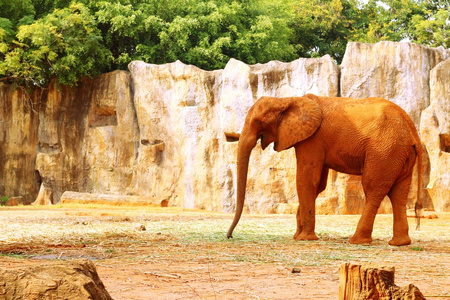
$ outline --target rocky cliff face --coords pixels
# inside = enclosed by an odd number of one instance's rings
[[[431,168],[429,182],[427,190],[433,201],[434,208],[438,211],[450,211],[450,58],[438,64],[431,72],[430,77],[431,94],[430,92],[431,105],[422,112],[420,127],[421,138],[426,147],[428,153]]]
[[[132,62],[129,67],[134,85],[134,100],[139,128],[139,148],[133,188],[138,191],[144,191],[152,196],[167,198],[170,204],[191,208],[200,208],[218,211],[232,211],[234,207],[234,200],[237,140],[235,135],[241,131],[246,114],[254,102],[263,95],[283,96],[300,95],[311,92],[327,95],[336,95],[338,90],[338,80],[339,70],[329,56],[318,59],[300,59],[290,63],[272,62],[262,65],[249,66],[237,60],[231,60],[224,70],[209,72],[177,62],[161,66],[148,64],[141,62]],[[252,165],[262,166],[250,170],[250,178],[247,202],[250,211],[274,212],[280,203],[295,202],[295,182],[289,179],[295,178],[295,159],[291,150],[277,155],[272,149],[263,154],[260,149],[254,149]],[[266,170],[261,172],[265,165]]]
[[[130,194],[135,192],[131,183],[137,159],[139,129],[137,125],[136,116],[133,103],[129,72],[121,71],[105,74],[94,80],[82,81],[77,88],[61,88],[51,84],[39,114],[38,149],[35,168],[42,179],[42,191],[50,195],[48,201],[53,203],[58,202],[64,191],[83,191],[95,193]]]
[[[328,96],[347,96],[354,97],[379,96],[387,98],[402,106],[411,116],[420,131],[430,159],[431,169],[426,206],[436,209],[450,211],[449,186],[449,84],[449,50],[428,48],[406,43],[383,42],[374,45],[355,43],[349,43],[342,66],[338,66],[327,56],[316,59],[299,59],[290,63],[272,62],[266,64],[248,65],[232,59],[223,70],[205,71],[179,62],[163,65],[155,65],[134,61],[129,66],[130,72],[120,71],[105,74],[96,79],[83,81],[76,88],[58,88],[53,83],[45,93],[29,95],[6,85],[0,86],[0,195],[23,196],[29,204],[39,195],[40,199],[57,203],[64,191],[151,196],[165,204],[218,211],[233,212],[235,199],[237,135],[241,132],[246,114],[254,102],[261,96],[299,96],[310,93]],[[247,211],[265,213],[295,211],[298,204],[295,185],[295,159],[293,150],[277,153],[270,147],[263,152],[259,146],[254,148],[250,164],[247,197]],[[318,198],[318,213],[361,213],[364,201],[359,177],[330,172],[328,187]],[[382,209],[389,212],[389,204]]]
[[[38,148],[38,136],[37,134],[39,122],[36,103],[40,101],[41,95],[37,94],[31,99],[24,89],[15,89],[6,85],[0,84],[0,196],[6,195],[11,196],[18,195],[23,196],[28,203],[35,198],[39,189],[40,179],[35,170],[35,161]]]

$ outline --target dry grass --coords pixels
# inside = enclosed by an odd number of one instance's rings
[[[240,262],[267,265],[331,268],[337,271],[338,265],[348,262],[395,266],[398,270],[395,275],[407,284],[411,277],[416,282],[433,279],[429,294],[450,295],[450,233],[449,228],[450,214],[440,213],[438,219],[422,220],[421,231],[413,230],[415,219],[410,219],[410,233],[414,244],[403,247],[392,247],[387,245],[392,233],[392,215],[377,215],[372,245],[350,245],[348,240],[355,230],[359,216],[317,216],[316,232],[321,240],[313,242],[294,241],[292,237],[295,227],[295,217],[291,215],[244,215],[234,233],[235,239],[225,239],[233,215],[170,208],[83,206],[67,206],[39,207],[0,208],[0,252],[5,256],[20,256],[24,258],[56,259],[60,258],[87,257],[97,260],[119,259],[127,263],[140,263],[163,262],[181,264],[194,261],[219,263]]]
[[[343,256],[349,256],[352,251],[367,251],[386,250],[393,252],[406,249],[416,252],[422,250],[426,253],[427,245],[441,245],[447,251],[450,244],[450,235],[448,224],[450,214],[441,214],[439,220],[422,220],[422,229],[418,231],[411,229],[410,232],[413,242],[412,246],[396,248],[386,245],[392,234],[392,215],[377,215],[373,236],[374,242],[369,246],[350,245],[347,241],[354,231],[359,216],[317,216],[316,232],[321,239],[315,243],[294,241],[292,237],[295,227],[295,217],[291,215],[244,215],[234,233],[235,238],[230,240],[226,239],[226,232],[231,222],[231,215],[173,208],[124,208],[97,206],[89,207],[73,206],[41,207],[1,208],[0,229],[3,233],[0,237],[0,242],[4,244],[62,244],[107,245],[113,247],[123,247],[131,245],[140,245],[145,246],[156,242],[161,246],[179,245],[185,247],[191,245],[204,246],[213,245],[223,247],[229,246],[272,247],[296,246],[302,251],[312,245],[330,248],[330,254],[324,253],[316,257],[323,256],[324,261],[339,259],[334,252],[341,252]],[[296,259],[276,259],[296,264]],[[260,257],[248,258],[252,260],[265,260]],[[413,229],[414,220],[410,218],[410,224]],[[142,232],[141,224],[147,229]],[[264,256],[270,258],[270,253]]]

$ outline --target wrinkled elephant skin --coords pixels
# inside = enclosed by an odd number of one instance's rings
[[[314,240],[318,239],[315,233],[315,200],[319,193],[325,189],[329,169],[349,174],[362,175],[362,183],[366,198],[365,208],[350,243],[363,244],[371,242],[374,222],[377,211],[383,198],[388,195],[392,203],[394,220],[393,229],[393,237],[389,244],[398,246],[410,244],[406,211],[407,197],[411,183],[413,168],[417,157],[421,169],[421,143],[413,123],[403,109],[388,100],[377,98],[358,99],[322,97],[309,94],[302,97],[281,98],[261,97],[248,112],[238,146],[237,171],[237,205],[234,220],[227,234],[230,239],[243,211],[249,160],[251,152],[260,138],[263,149],[273,142],[275,151],[281,151],[294,146],[297,160],[297,190],[299,201],[299,207],[297,213],[297,229],[293,239],[300,240]],[[421,208],[419,193],[416,207]],[[417,183],[421,186],[421,175]]]

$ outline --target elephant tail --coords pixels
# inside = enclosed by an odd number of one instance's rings
[[[416,227],[416,231],[420,229],[420,219],[422,216],[422,211],[423,207],[422,200],[422,177],[423,155],[423,151],[421,143],[414,145],[414,149],[416,153],[417,157],[417,198],[415,206]]]

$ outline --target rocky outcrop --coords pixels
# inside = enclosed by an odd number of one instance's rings
[[[42,202],[58,203],[62,194],[66,191],[92,192],[93,193],[132,194],[137,192],[131,182],[137,158],[137,144],[138,130],[132,97],[129,72],[117,71],[105,74],[94,80],[86,80],[82,82],[75,88],[56,87],[53,82],[49,87],[43,107],[39,114],[39,126],[38,137],[39,145],[35,168],[42,179]]]
[[[341,95],[345,97],[362,98],[375,96],[385,98],[401,106],[409,115],[418,129],[419,127],[421,111],[430,106],[430,71],[438,64],[450,56],[448,51],[443,48],[430,48],[407,42],[396,43],[392,42],[380,42],[376,44],[349,43],[341,66],[342,71],[341,82]]]
[[[142,191],[148,189],[150,195],[169,199],[170,205],[230,212],[234,210],[235,169],[237,144],[236,136],[241,130],[246,114],[255,101],[263,95],[284,96],[302,95],[309,92],[327,95],[337,95],[339,69],[329,56],[318,59],[299,59],[291,63],[271,62],[267,64],[250,66],[236,60],[231,60],[223,70],[209,72],[177,62],[165,65],[153,65],[140,62],[132,62],[129,67],[134,85],[134,98],[140,135],[139,140],[140,144],[135,176],[136,189]],[[253,212],[275,212],[280,203],[296,202],[295,183],[295,161],[292,150],[279,154],[272,150],[267,150],[262,156],[261,149],[255,149],[253,156],[253,164],[261,167],[251,168],[247,202],[249,210]]]
[[[102,204],[118,206],[154,206],[167,207],[168,203],[167,199],[160,199],[152,197],[146,196],[140,196],[118,195],[106,194],[86,193],[67,191],[61,196],[60,202],[63,204]]]
[[[166,205],[229,212],[234,210],[235,197],[237,140],[249,109],[260,96],[299,96],[310,93],[328,96],[349,96],[354,97],[379,96],[388,98],[405,108],[420,129],[430,159],[431,177],[425,181],[429,189],[424,195],[426,207],[449,211],[448,188],[448,92],[449,50],[428,48],[408,43],[383,42],[374,45],[355,43],[349,43],[342,67],[337,66],[329,56],[310,59],[301,59],[288,63],[273,61],[266,64],[248,65],[232,59],[223,70],[207,71],[178,62],[162,65],[154,65],[136,61],[129,65],[130,72],[120,71],[105,74],[96,79],[83,81],[73,88],[57,87],[53,82],[45,92],[29,95],[6,85],[0,85],[0,195],[22,196],[25,202],[57,203],[65,191],[99,194],[140,196],[163,200]],[[263,152],[260,147],[255,147],[251,156],[246,204],[248,212],[271,213],[290,213],[296,210],[298,203],[295,184],[296,165],[293,149],[277,153],[270,147]],[[359,177],[330,172],[327,189],[320,195],[317,204],[319,213],[336,214],[361,213],[365,201]],[[387,201],[379,212],[390,212],[390,205]],[[416,192],[412,188],[409,206],[413,204]],[[424,108],[422,124],[418,121]]]
[[[38,112],[42,94],[37,93],[30,97],[26,90],[21,88],[14,88],[8,85],[0,84],[0,196],[22,196],[25,203],[30,203],[36,196],[40,186],[40,180],[35,171],[35,162],[38,149],[38,137],[37,133],[39,124]]]
[[[427,189],[433,203],[433,207],[438,211],[450,211],[450,58],[436,66],[431,72],[431,105],[423,111],[420,126],[420,131],[422,140],[426,147],[429,156],[431,168],[429,182]]]
[[[4,268],[0,268],[0,297],[3,299],[27,299],[31,300],[46,299],[84,299],[113,300],[107,291],[97,273],[95,266],[90,260],[85,259],[63,262],[48,262],[44,265],[29,267],[23,267],[11,269]]]

